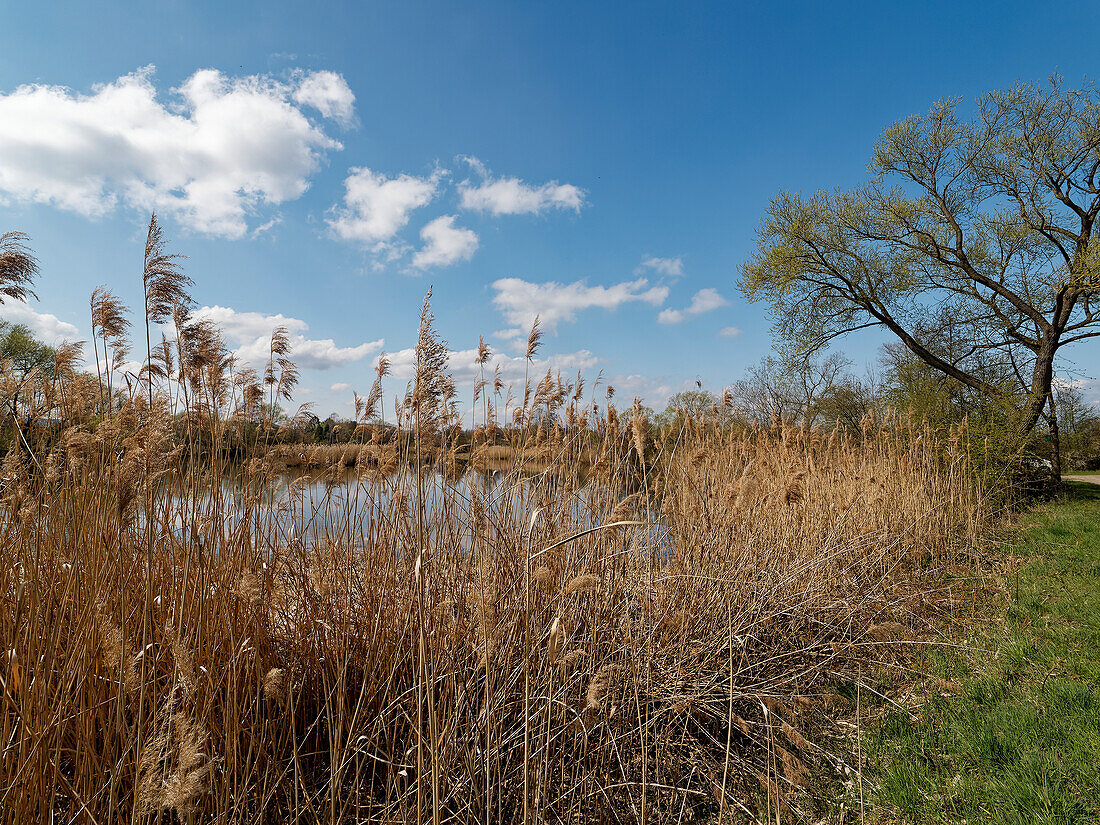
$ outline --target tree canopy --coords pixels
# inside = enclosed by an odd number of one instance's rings
[[[704,420],[723,420],[727,412],[719,399],[710,391],[697,388],[676,393],[668,399],[664,411],[654,418],[658,425],[676,430],[682,426],[686,417]]]
[[[958,101],[939,101],[926,115],[909,117],[887,128],[873,151],[870,180],[854,189],[805,196],[784,191],[772,202],[758,231],[758,250],[741,270],[741,287],[749,299],[771,302],[778,332],[802,351],[812,351],[851,331],[883,326],[924,363],[973,390],[992,397],[1010,397],[1017,406],[1016,427],[1021,433],[1032,430],[1050,399],[1056,356],[1064,346],[1100,334],[1100,250],[1095,227],[1100,208],[1100,96],[1094,87],[1067,90],[1056,77],[1048,86],[1023,85],[981,96],[971,118],[960,117]],[[989,373],[1011,375],[1010,386],[988,380]]]
[[[856,398],[863,395],[863,390],[847,371],[851,363],[837,352],[824,357],[814,353],[798,354],[781,347],[775,354],[750,367],[743,377],[730,386],[733,406],[746,419],[764,423],[781,420],[813,426],[820,421],[841,422],[848,426],[854,420],[856,428],[866,409],[866,405],[853,405]]]
[[[25,375],[36,369],[48,377],[52,376],[57,350],[35,338],[30,328],[22,324],[12,324],[0,319],[0,360],[8,361],[19,375]]]

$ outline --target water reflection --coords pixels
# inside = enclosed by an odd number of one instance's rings
[[[202,495],[194,496],[182,487],[165,489],[178,530],[197,518],[213,518],[227,535],[248,531],[255,541],[279,544],[335,542],[361,546],[378,530],[398,531],[416,516],[422,494],[425,517],[439,530],[444,523],[455,529],[467,528],[478,518],[498,525],[524,523],[535,507],[549,508],[582,528],[599,523],[594,513],[608,510],[619,498],[581,472],[562,473],[559,468],[527,462],[521,467],[502,461],[495,467],[424,468],[419,475],[406,465],[384,474],[376,467],[357,470],[353,465],[324,468],[285,468],[261,481],[241,466],[231,466],[222,474],[220,484],[209,483]]]

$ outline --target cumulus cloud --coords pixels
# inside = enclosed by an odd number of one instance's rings
[[[1086,398],[1090,399],[1093,404],[1100,404],[1100,379],[1089,379],[1084,388]]]
[[[330,385],[330,390],[334,392],[345,392],[351,388],[351,384],[344,382],[338,382]]]
[[[297,103],[315,108],[324,118],[334,118],[346,124],[353,118],[355,98],[344,78],[333,71],[316,71],[307,73],[296,73],[298,84],[293,96]]]
[[[598,358],[587,349],[574,352],[549,355],[531,362],[529,374],[537,379],[547,368],[573,374],[578,370],[585,371],[593,369],[599,362]],[[492,375],[498,365],[505,383],[521,383],[528,371],[528,363],[523,355],[511,356],[501,352],[494,352],[485,366],[485,375]],[[449,351],[448,369],[459,384],[469,384],[480,375],[481,366],[477,364],[477,348],[472,349]],[[391,376],[397,381],[408,381],[414,376],[416,364],[415,348],[409,348],[386,354],[391,364]]]
[[[569,284],[561,284],[556,282],[534,283],[515,278],[504,278],[493,282],[492,287],[496,293],[492,301],[508,322],[522,330],[529,329],[537,314],[543,327],[553,332],[561,321],[573,322],[578,311],[595,307],[613,311],[625,303],[639,301],[656,306],[664,302],[670,290],[664,286],[650,287],[646,278],[605,286],[588,286],[583,280]]]
[[[665,309],[658,315],[658,322],[665,324],[678,324],[691,317],[708,312],[729,304],[714,288],[705,288],[695,293],[690,305],[683,310]]]
[[[621,399],[624,406],[636,397],[641,399],[642,403],[656,410],[660,411],[665,407],[670,396],[677,391],[666,375],[655,377],[635,373],[614,375],[606,379],[606,383],[616,389],[616,399]]]
[[[412,265],[418,269],[425,269],[430,267],[447,266],[462,260],[469,260],[477,249],[479,244],[478,236],[474,231],[454,226],[456,215],[446,215],[435,219],[427,224],[419,233],[425,245],[413,256]]]
[[[307,339],[300,336],[291,340],[291,357],[301,367],[307,369],[323,370],[359,361],[380,350],[384,343],[384,339],[366,342],[353,347],[338,347],[332,339]]]
[[[487,212],[496,215],[539,214],[549,209],[555,209],[579,211],[585,200],[584,191],[571,184],[563,184],[553,181],[540,185],[532,185],[514,177],[491,177],[486,166],[474,157],[462,157],[482,178],[480,183],[474,184],[467,180],[458,185],[461,208],[474,211]]]
[[[412,212],[433,202],[447,186],[448,170],[437,168],[429,176],[418,176],[405,173],[392,177],[365,167],[353,167],[346,178],[344,198],[330,212],[327,221],[334,238],[361,244],[376,256],[375,266],[404,257],[413,247],[399,235],[409,223]],[[537,214],[549,209],[579,209],[584,201],[584,192],[577,187],[555,181],[537,186],[528,184],[517,178],[493,178],[483,164],[474,157],[460,156],[460,160],[470,165],[481,179],[480,184],[465,180],[457,185],[460,208],[494,215]],[[412,255],[411,268],[415,270],[449,265],[472,258],[479,246],[479,238],[473,230],[456,225],[457,215],[442,215],[431,220],[420,230],[421,248]]]
[[[390,178],[364,167],[355,167],[350,170],[345,182],[345,193],[342,206],[336,207],[328,221],[330,228],[342,240],[360,242],[377,251],[382,251],[398,232],[407,225],[411,212],[428,204],[434,199],[445,172],[437,169],[428,178],[403,174]]]
[[[201,308],[194,313],[195,318],[212,320],[218,326],[227,342],[236,347],[235,356],[256,367],[264,365],[269,358],[271,334],[276,327],[285,326],[290,334],[291,357],[300,368],[322,370],[357,362],[380,350],[384,343],[383,339],[367,342],[351,347],[340,347],[331,339],[310,339],[303,334],[310,329],[305,321],[280,314],[270,315],[254,312],[239,312],[229,307],[214,306]]]
[[[742,334],[742,330],[734,326],[725,326],[717,333],[721,337],[731,338],[738,337]]]
[[[681,257],[669,258],[665,258],[650,256],[646,256],[636,269],[634,274],[640,274],[646,270],[650,270],[671,277],[679,277],[683,275],[683,263]]]
[[[26,304],[13,300],[9,300],[0,305],[0,319],[13,324],[19,324],[27,326],[37,338],[49,344],[55,344],[64,340],[75,341],[79,333],[78,328],[67,322],[62,321],[53,314],[37,312]]]
[[[343,148],[302,110],[305,105],[323,117],[344,120],[351,115],[354,98],[342,77],[330,72],[298,72],[288,82],[260,75],[229,77],[214,69],[197,70],[162,102],[153,83],[154,68],[150,66],[96,87],[86,95],[63,86],[25,85],[0,96],[0,197],[52,205],[90,217],[102,216],[121,206],[166,212],[195,232],[237,239],[247,235],[249,218],[263,206],[280,204],[302,196],[327,152]]]
[[[208,320],[214,323],[230,341],[241,341],[269,335],[273,329],[280,326],[284,327],[290,332],[302,332],[308,329],[308,325],[305,321],[280,314],[268,315],[259,312],[239,311],[232,308],[216,305],[203,307],[194,313],[196,319]]]

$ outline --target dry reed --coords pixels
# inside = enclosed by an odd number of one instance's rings
[[[599,417],[574,385],[543,378],[512,430],[498,427],[485,398],[472,452],[508,446],[511,470],[433,473],[446,460],[454,394],[426,304],[418,379],[403,413],[406,428],[418,419],[425,438],[310,450],[309,462],[374,467],[361,481],[284,485],[263,449],[235,467],[219,451],[239,387],[219,379],[215,345],[188,374],[187,391],[108,395],[75,380],[37,413],[66,420],[63,432],[18,442],[5,459],[0,494],[0,633],[7,656],[2,667],[0,819],[7,822],[92,821],[106,825],[172,813],[176,821],[309,822],[681,820],[687,813],[733,817],[807,814],[822,804],[813,777],[845,766],[822,742],[823,720],[835,713],[837,684],[855,682],[927,630],[918,610],[922,564],[953,555],[983,529],[985,515],[967,480],[965,458],[924,431],[873,426],[858,438],[783,427],[738,433],[689,420],[681,433],[653,432],[637,404],[623,427],[608,398]],[[273,401],[297,378],[288,355],[276,340],[264,382]],[[99,342],[117,348],[121,328],[98,292]],[[177,404],[186,405],[189,441],[166,424]],[[524,473],[525,456],[537,447],[548,470]],[[381,393],[373,391],[361,414],[374,416]],[[553,414],[528,425],[534,403]],[[231,470],[237,497],[223,493]],[[478,392],[501,392],[484,378]]]

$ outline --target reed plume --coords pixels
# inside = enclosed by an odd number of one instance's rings
[[[128,309],[115,294],[104,286],[99,286],[93,290],[90,301],[91,325],[91,337],[95,346],[97,333],[103,344],[104,368],[107,398],[109,399],[112,387],[112,369],[122,364],[129,353],[129,331],[131,323],[128,317]],[[95,352],[98,375],[100,366],[98,346]]]
[[[541,326],[539,315],[536,314],[531,327],[528,338],[525,355],[526,360],[530,361],[534,359],[541,344],[543,333]]]
[[[29,298],[37,298],[32,286],[39,273],[38,262],[27,244],[28,238],[23,232],[9,231],[0,235],[0,305],[2,305],[5,297],[24,302]]]
[[[443,424],[448,411],[447,404],[453,396],[454,385],[446,371],[449,356],[446,343],[440,339],[434,328],[434,316],[431,311],[432,291],[430,287],[423,302],[415,351],[416,365],[408,406],[418,432],[429,434],[436,433]]]
[[[144,293],[146,340],[147,346],[146,359],[149,406],[152,406],[154,370],[152,366],[151,324],[167,322],[179,307],[187,307],[192,302],[188,291],[193,282],[180,268],[178,262],[182,256],[165,252],[167,244],[155,213],[150,218],[144,251],[143,270],[142,274]]]
[[[299,373],[296,363],[290,358],[291,350],[289,332],[286,327],[280,325],[273,329],[269,345],[269,357],[265,367],[264,382],[269,391],[269,399],[268,416],[273,415],[279,400],[291,401],[293,397],[293,392],[299,380]]]

